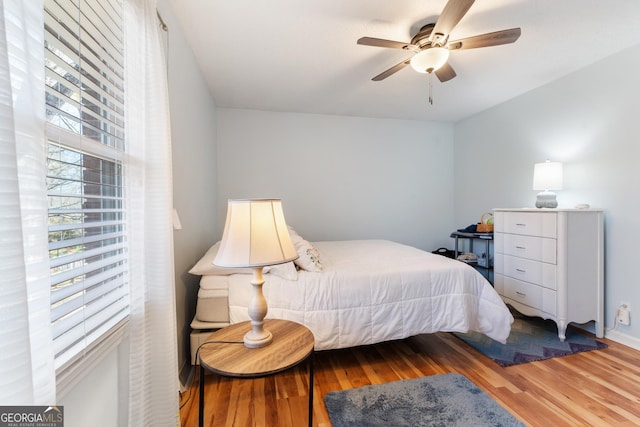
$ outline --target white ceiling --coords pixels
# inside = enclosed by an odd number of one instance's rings
[[[522,28],[522,35],[514,44],[469,50],[452,51],[449,61],[458,76],[444,84],[433,78],[434,105],[428,105],[428,78],[408,67],[380,82],[371,81],[372,77],[410,56],[402,50],[356,45],[357,38],[365,36],[408,42],[422,25],[436,21],[447,0],[170,0],[176,15],[209,85],[217,106],[275,111],[423,120],[458,121],[554,80],[630,46],[640,43],[640,0],[478,0],[451,33],[450,40],[516,27]],[[615,70],[611,70],[611,78],[615,80]]]

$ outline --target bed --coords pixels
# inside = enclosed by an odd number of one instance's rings
[[[465,263],[399,243],[383,240],[325,241],[309,243],[292,230],[292,238],[300,256],[295,262],[265,268],[263,291],[269,306],[267,318],[280,318],[298,322],[308,327],[314,334],[316,351],[365,345],[439,331],[456,332],[478,331],[501,343],[506,342],[513,319],[509,310],[487,280],[473,268]],[[211,263],[217,249],[215,244],[199,262],[201,269],[193,268],[191,273],[202,274],[195,318],[192,327],[203,330],[208,325],[240,322],[248,320],[247,307],[252,294],[250,270],[233,270],[216,268]]]

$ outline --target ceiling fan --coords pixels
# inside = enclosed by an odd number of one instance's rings
[[[373,81],[380,81],[392,75],[410,64],[416,71],[429,74],[434,73],[440,81],[444,82],[456,77],[456,73],[448,62],[449,51],[493,46],[512,43],[516,41],[521,34],[521,28],[515,28],[488,33],[449,42],[450,33],[471,7],[475,0],[449,0],[436,22],[425,25],[415,34],[409,43],[369,37],[362,37],[356,42],[361,45],[402,49],[414,53],[411,57],[395,65],[372,78]]]

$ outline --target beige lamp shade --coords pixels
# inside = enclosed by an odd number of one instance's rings
[[[534,165],[533,190],[561,190],[563,186],[563,166],[561,162],[553,162],[547,161],[543,163],[538,163]]]
[[[292,261],[298,257],[295,247],[291,240],[284,217],[281,201],[277,199],[241,199],[239,200],[229,200],[225,227],[219,249],[213,263],[221,267],[257,267],[278,264]]]

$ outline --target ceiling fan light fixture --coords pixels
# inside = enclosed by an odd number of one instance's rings
[[[412,57],[410,62],[413,69],[420,73],[430,73],[435,71],[442,67],[447,62],[449,55],[449,50],[442,47],[434,47],[422,51]]]

